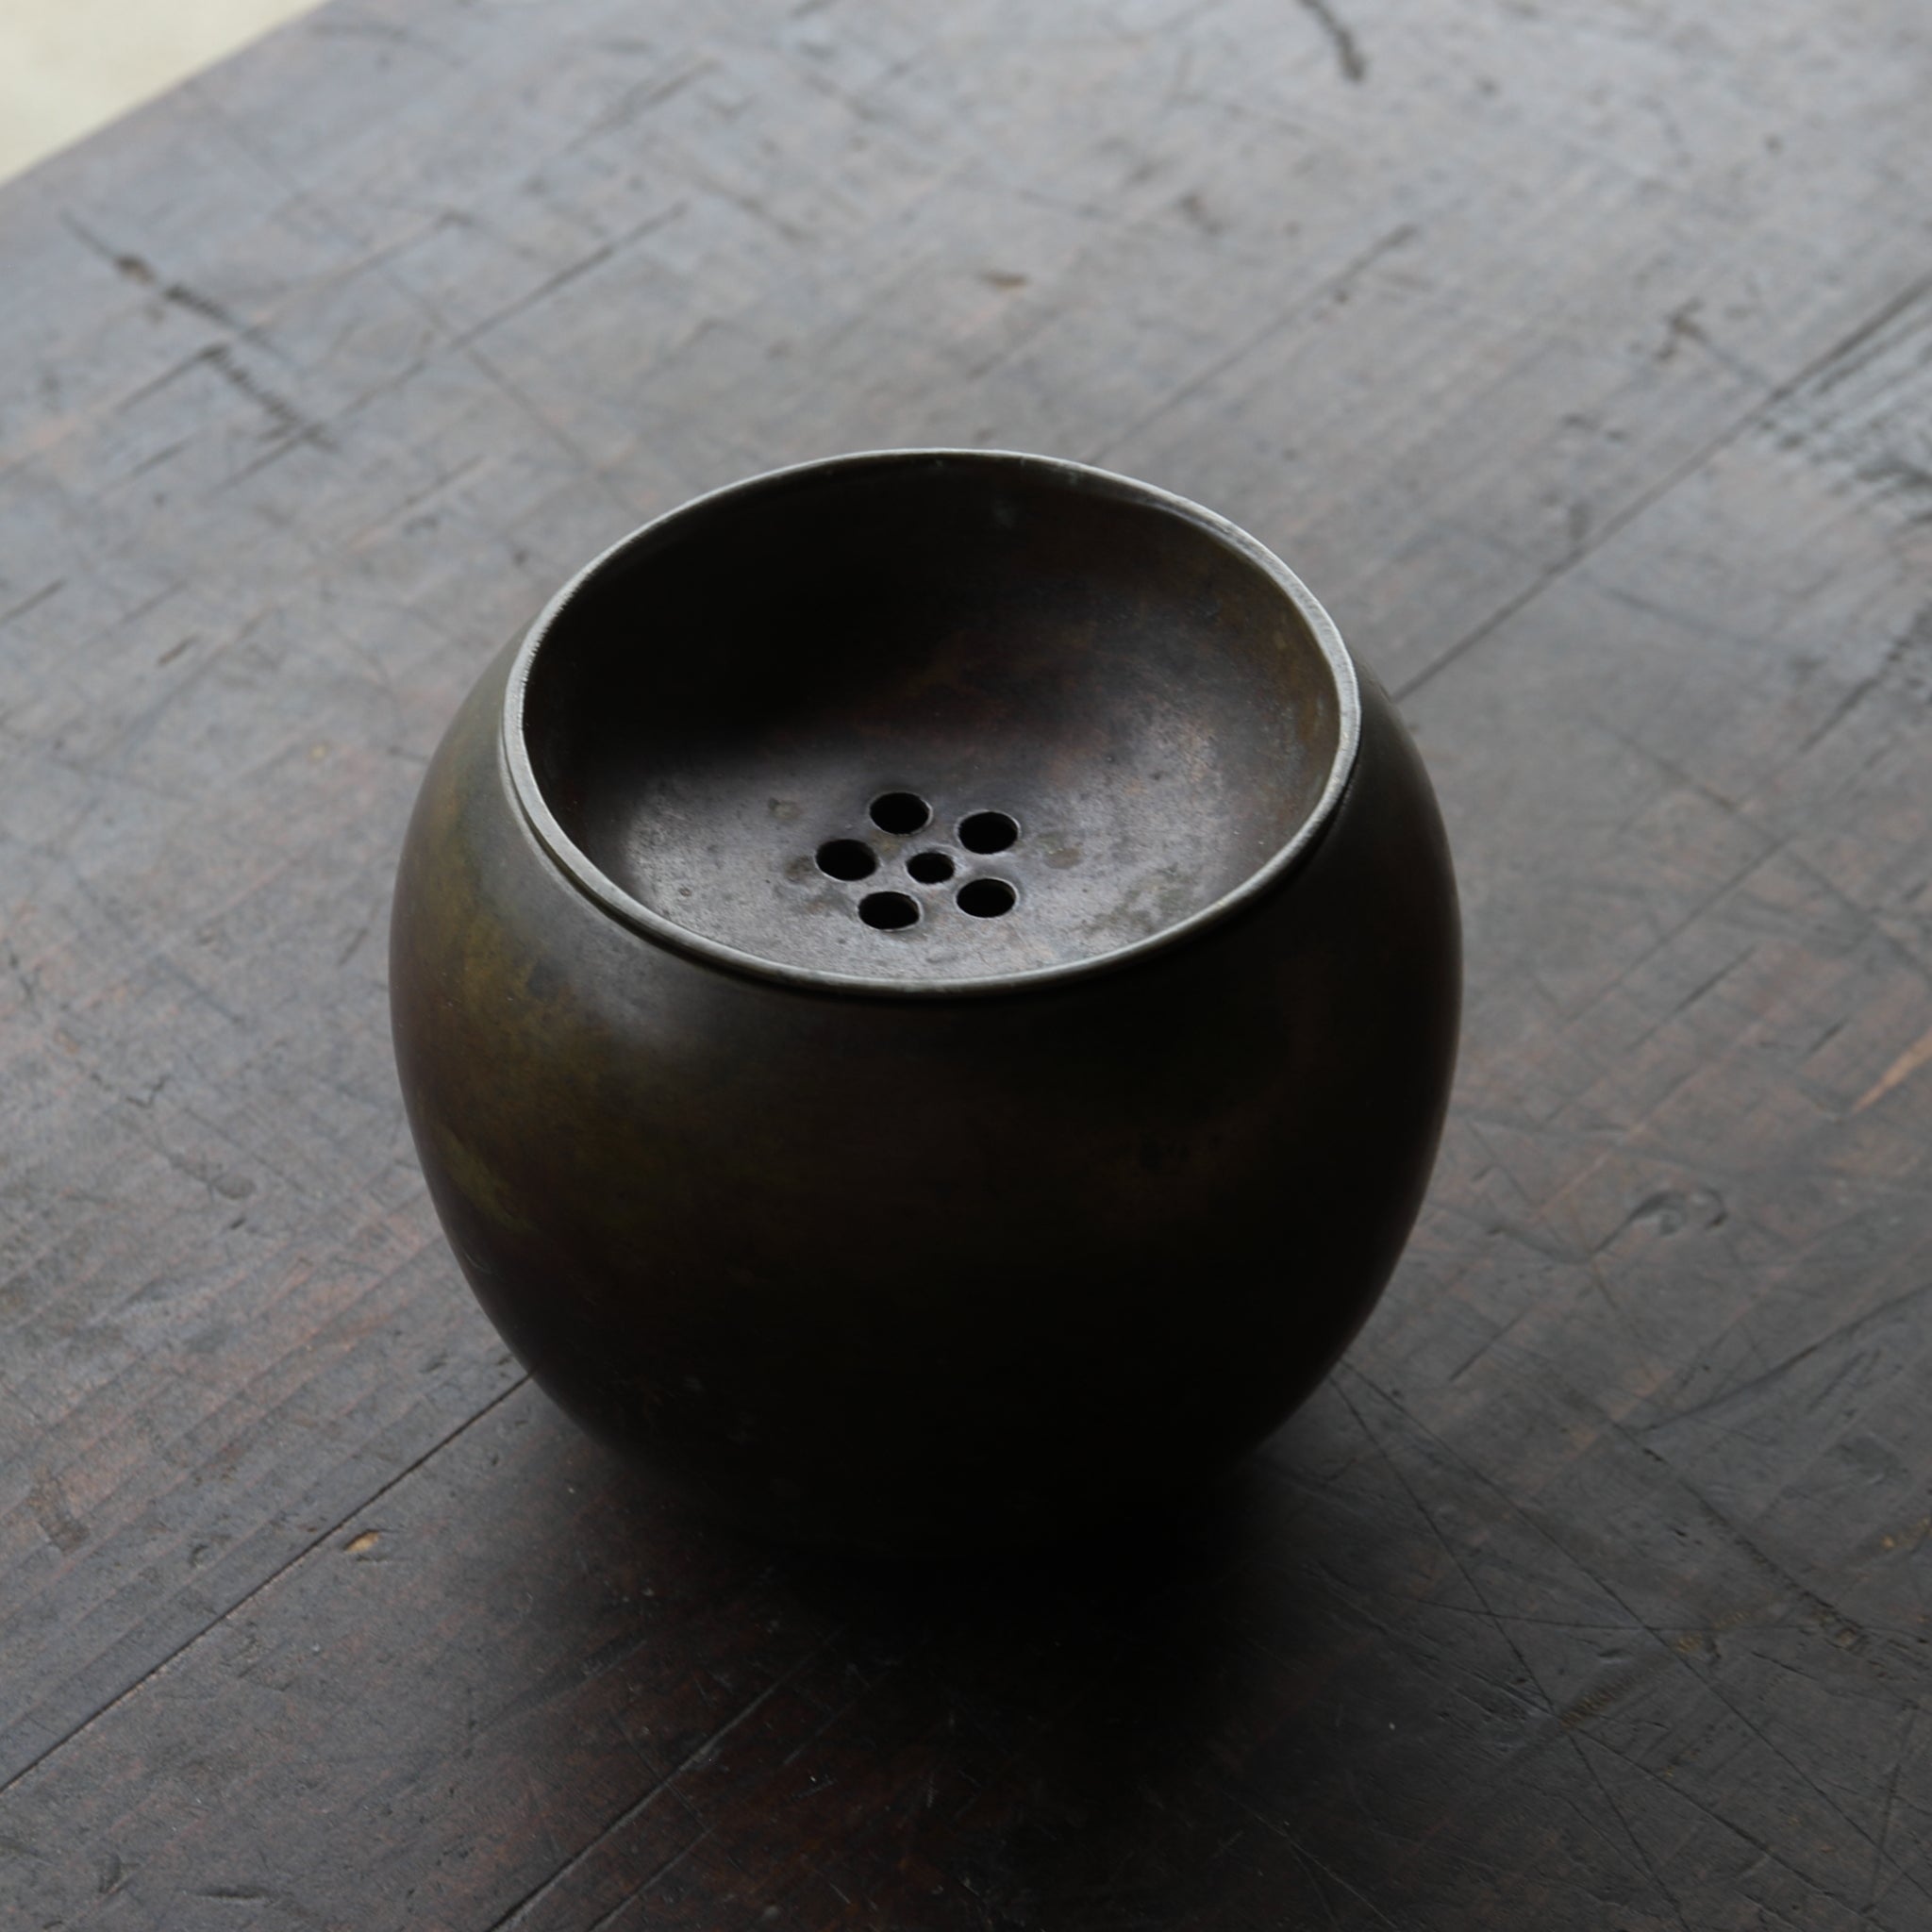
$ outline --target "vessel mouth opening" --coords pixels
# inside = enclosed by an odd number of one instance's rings
[[[641,933],[744,970],[847,990],[919,993],[1002,990],[1108,964],[1177,939],[1271,886],[1317,838],[1348,779],[1359,730],[1356,675],[1332,624],[1296,578],[1253,539],[1198,507],[1125,478],[1049,458],[984,452],[904,451],[834,459],[764,476],[701,499],[629,537],[579,575],[532,627],[513,666],[503,724],[509,775],[533,830],[585,892]]]

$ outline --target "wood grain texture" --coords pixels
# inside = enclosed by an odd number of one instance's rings
[[[0,1900],[28,1927],[1236,1927],[1920,1928],[1932,1924],[1931,1524],[1932,787],[1932,23],[1886,0],[1658,0],[964,5],[336,4],[0,194]],[[388,1059],[385,894],[421,764],[470,678],[575,565],[644,515],[755,469],[851,447],[932,441],[1029,447],[1105,462],[1211,503],[1284,554],[1405,700],[1441,789],[1464,887],[1472,993],[1458,1100],[1430,1207],[1386,1305],[1327,1389],[1230,1486],[1179,1521],[1027,1565],[905,1574],[756,1549],[688,1522],[584,1442],[527,1387],[459,1286],[416,1174]]]

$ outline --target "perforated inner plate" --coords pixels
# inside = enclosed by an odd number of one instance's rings
[[[618,546],[557,603],[525,646],[506,721],[525,750],[538,825],[593,893],[760,962],[885,982],[967,981],[1100,958],[1199,916],[1279,858],[1339,785],[1353,744],[1353,675],[1320,609],[1267,553],[1207,513],[1123,479],[1042,458],[894,452],[785,472],[701,501]]]

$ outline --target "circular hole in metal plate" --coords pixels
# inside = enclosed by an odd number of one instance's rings
[[[870,808],[870,815],[874,824],[885,832],[903,835],[920,830],[931,820],[931,810],[926,802],[916,794],[907,791],[890,791],[875,797]]]
[[[819,870],[834,878],[850,881],[869,876],[876,868],[877,861],[872,850],[859,840],[839,839],[826,841],[819,847],[815,857]]]
[[[979,854],[991,854],[1008,849],[1018,840],[1019,824],[1009,814],[995,810],[983,810],[969,815],[959,825],[959,841],[970,851]]]
[[[869,925],[881,930],[900,930],[916,924],[920,916],[918,903],[908,895],[899,891],[877,891],[866,895],[860,902],[858,909],[861,920]]]
[[[1012,885],[1003,879],[984,877],[968,881],[957,893],[957,903],[960,909],[974,917],[987,918],[1001,916],[1009,911],[1017,902],[1017,893]]]

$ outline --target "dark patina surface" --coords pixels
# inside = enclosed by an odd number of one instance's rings
[[[1191,507],[1094,473],[1032,459],[899,454],[790,473],[693,507],[610,553],[476,687],[426,778],[397,885],[391,985],[399,1061],[424,1165],[457,1253],[486,1308],[546,1389],[596,1432],[641,1451],[730,1514],[790,1534],[894,1548],[1032,1541],[1091,1523],[1199,1479],[1270,1431],[1330,1365],[1379,1293],[1419,1206],[1448,1091],[1460,982],[1453,878],[1426,776],[1384,696],[1353,674],[1320,609],[1257,545]]]

